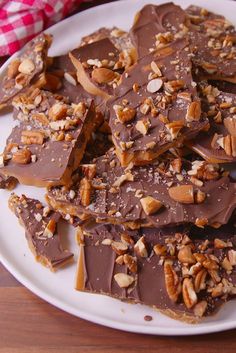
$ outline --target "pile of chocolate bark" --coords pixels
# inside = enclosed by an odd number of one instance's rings
[[[213,314],[225,302],[236,297],[236,183],[230,170],[236,161],[236,32],[232,24],[223,17],[192,5],[184,10],[172,3],[157,6],[147,5],[136,15],[129,33],[117,28],[102,28],[82,39],[80,46],[61,56],[51,57],[47,54],[53,37],[43,33],[29,43],[18,58],[11,61],[0,84],[0,104],[13,106],[14,127],[6,142],[6,146],[0,158],[1,187],[11,189],[18,183],[47,188],[45,205],[24,195],[10,194],[9,206],[24,227],[29,246],[38,261],[53,270],[73,260],[73,254],[62,247],[57,225],[60,218],[74,226],[80,253],[76,278],[76,289],[93,293],[100,293],[131,302],[149,305],[171,317],[195,323],[199,318]]]

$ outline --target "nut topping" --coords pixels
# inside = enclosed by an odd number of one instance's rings
[[[125,108],[119,105],[114,105],[113,108],[115,111],[117,117],[119,121],[123,124],[132,120],[133,120],[136,114],[136,113],[135,109],[129,107],[125,107]]]
[[[43,132],[39,131],[25,130],[26,131],[22,131],[21,140],[22,143],[26,145],[36,144],[41,145],[43,144],[45,136]]]
[[[187,308],[190,309],[197,303],[197,296],[195,291],[194,288],[193,284],[192,279],[188,278],[185,278],[183,281],[182,293],[184,302]]]
[[[79,189],[81,200],[81,204],[84,206],[88,206],[90,203],[91,194],[92,190],[92,186],[90,181],[85,177],[86,178],[81,179],[80,184],[80,189]]]
[[[34,71],[35,67],[35,66],[32,60],[27,58],[23,60],[20,64],[18,68],[18,71],[23,74],[29,75],[30,74]]]
[[[150,196],[146,196],[148,197],[141,198],[140,201],[143,209],[146,215],[150,215],[155,213],[161,209],[163,205],[162,202]]]
[[[107,83],[108,83],[112,81],[116,78],[116,73],[113,71],[109,69],[105,68],[95,68],[92,72],[92,79],[96,82],[100,84]]]
[[[148,253],[146,247],[144,239],[144,237],[141,237],[136,243],[134,246],[134,250],[137,254],[138,255],[141,257],[148,257]]]
[[[126,245],[122,242],[113,241],[111,244],[112,249],[119,255],[122,255],[126,253],[128,249],[128,246]]]
[[[134,281],[134,277],[131,276],[124,273],[118,273],[114,275],[114,278],[117,283],[118,284],[120,288],[126,288],[130,286]]]
[[[127,254],[126,253],[123,257],[124,263],[132,273],[136,273],[137,271],[137,258],[135,257],[133,257]]]
[[[20,60],[18,59],[14,59],[16,60],[11,61],[9,65],[8,66],[8,70],[7,75],[9,79],[11,79],[15,78],[18,73],[18,69],[20,64]]]
[[[186,121],[190,122],[195,121],[199,121],[201,116],[201,107],[199,102],[197,101],[195,101],[191,103],[190,104],[187,111],[186,117]]]
[[[154,93],[160,90],[163,84],[163,83],[162,79],[153,79],[149,81],[147,85],[147,91],[151,93]]]
[[[12,161],[18,164],[27,164],[31,162],[31,151],[27,149],[22,149],[15,152],[12,157]]]
[[[164,265],[164,269],[165,283],[167,293],[169,297],[173,302],[177,302],[178,299],[181,292],[181,284],[177,275],[174,269],[173,268],[172,263],[168,261],[165,261]]]
[[[177,186],[169,188],[168,193],[169,191],[169,195],[174,201],[186,204],[193,204],[194,202],[194,190],[192,185],[181,185]]]
[[[191,247],[188,245],[184,245],[179,251],[178,256],[178,260],[183,263],[194,264],[196,263],[196,259],[194,257],[192,253]]]

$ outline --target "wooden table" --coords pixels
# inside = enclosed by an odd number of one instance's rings
[[[199,352],[204,353],[215,353],[219,352],[230,353],[236,353],[236,330],[215,334],[190,337],[175,337],[149,336],[127,333],[111,329],[82,320],[65,313],[41,300],[24,287],[9,273],[0,264],[0,353],[103,353],[126,353],[141,352],[150,353],[154,352],[169,353],[195,353]],[[103,3],[109,1],[96,1],[96,3]],[[88,2],[83,8],[89,7]],[[4,61],[0,59],[0,65]]]

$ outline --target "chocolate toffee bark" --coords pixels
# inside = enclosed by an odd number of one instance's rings
[[[199,320],[199,318],[213,314],[219,309],[222,304],[236,296],[236,230],[232,223],[217,230],[208,228],[201,232],[197,229],[191,229],[187,227],[163,228],[147,228],[136,231],[127,231],[122,226],[105,224],[86,228],[80,231],[79,241],[81,245],[80,255],[76,280],[76,290],[105,294],[128,302],[146,304],[173,318],[193,323]]]
[[[104,38],[98,41],[88,44],[73,50],[70,54],[52,58],[53,62],[49,68],[46,76],[49,77],[49,86],[47,88],[68,97],[71,101],[76,102],[79,96],[85,99],[94,99],[96,105],[101,105],[104,99],[108,99],[113,93],[114,88],[120,76],[116,69],[119,62],[119,51],[108,38]],[[52,75],[56,77],[53,82]],[[51,77],[52,84],[50,87],[50,78]],[[76,76],[77,68],[79,73]]]
[[[14,194],[12,194],[9,200],[9,207],[19,219],[20,224],[24,227],[27,241],[30,249],[34,255],[36,260],[40,262],[43,265],[50,268],[51,270],[55,270],[59,267],[66,265],[73,257],[72,253],[62,248],[60,237],[57,231],[57,224],[60,218],[60,215],[49,209],[48,206],[44,206],[37,200],[29,198],[23,195],[20,197]]]
[[[186,30],[187,30],[186,25],[188,21],[186,14],[182,8],[170,2],[160,5],[156,6],[150,4],[145,6],[136,14],[133,25],[130,31],[131,39],[135,46],[137,50],[139,58],[146,55],[158,47],[162,47],[164,46],[174,39],[174,34],[179,33],[178,37],[182,37],[180,35],[184,35]]]
[[[45,83],[45,79],[43,75],[46,67],[46,63],[47,53],[49,48],[51,44],[52,39],[50,35],[45,34],[41,34],[29,42],[24,48],[20,56],[12,60],[8,66],[7,71],[5,75],[1,80],[0,87],[0,108],[5,105],[9,105],[14,97],[30,86],[35,85],[33,86],[41,87]]]
[[[187,145],[209,162],[212,163],[217,163],[236,162],[236,95],[234,94],[223,92],[212,86],[205,83],[201,83],[200,88],[202,99],[202,108],[209,118],[210,128],[207,132],[201,132],[196,139],[190,142],[187,142]]]
[[[191,63],[189,57],[189,51],[188,44],[185,40],[181,39],[170,45],[155,51],[139,60],[138,62],[122,75],[121,82],[115,92],[115,98],[109,102],[110,112],[110,125],[117,155],[123,166],[127,166],[131,162],[135,164],[143,164],[148,163],[173,146],[179,145],[185,140],[197,135],[200,130],[204,129],[207,125],[207,119],[201,116],[201,111],[200,102],[198,98],[196,88],[191,75]]]
[[[189,33],[189,37],[192,49],[194,53],[193,60],[195,68],[196,74],[201,75],[205,78],[223,80],[236,83],[236,32],[234,26],[222,16],[217,14],[212,13],[202,8],[195,6],[190,6],[186,11],[189,16],[192,23]]]
[[[227,223],[236,207],[236,185],[218,166],[202,161],[197,161],[183,163],[179,158],[165,161],[145,166],[133,167],[133,169],[122,169],[113,149],[104,156],[100,157],[92,164],[82,165],[77,176],[78,180],[70,190],[58,187],[51,188],[48,192],[47,199],[51,207],[60,212],[74,216],[89,215],[94,217],[99,222],[106,222],[124,224],[128,227],[135,228],[142,226],[153,225],[159,227],[187,222],[194,223],[200,227],[204,227],[208,224],[216,227]]]
[[[0,168],[0,172],[7,176],[12,176],[18,179],[20,183],[39,187],[53,185],[69,185],[71,182],[71,175],[75,169],[77,169],[84,153],[85,148],[94,128],[95,114],[93,102],[89,106],[82,102],[75,104],[68,104],[64,98],[47,92],[36,89],[29,95],[22,95],[14,100],[15,113],[14,113],[17,123],[7,141],[4,153],[4,165]]]
[[[150,5],[145,6],[136,16],[134,24],[130,32],[133,41],[138,51],[140,57],[161,46],[162,47],[178,38],[188,38],[190,42],[190,46],[193,56],[192,58],[195,70],[197,75],[201,74],[204,78],[210,78],[232,82],[236,83],[236,55],[235,53],[236,33],[233,25],[222,16],[215,14],[196,6],[191,6],[185,11],[172,3],[169,3],[158,6]]]

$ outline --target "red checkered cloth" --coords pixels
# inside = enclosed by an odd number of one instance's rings
[[[18,50],[27,42],[44,29],[53,24],[59,21],[71,12],[76,5],[77,5],[84,0],[0,0],[0,56],[11,55]]]

